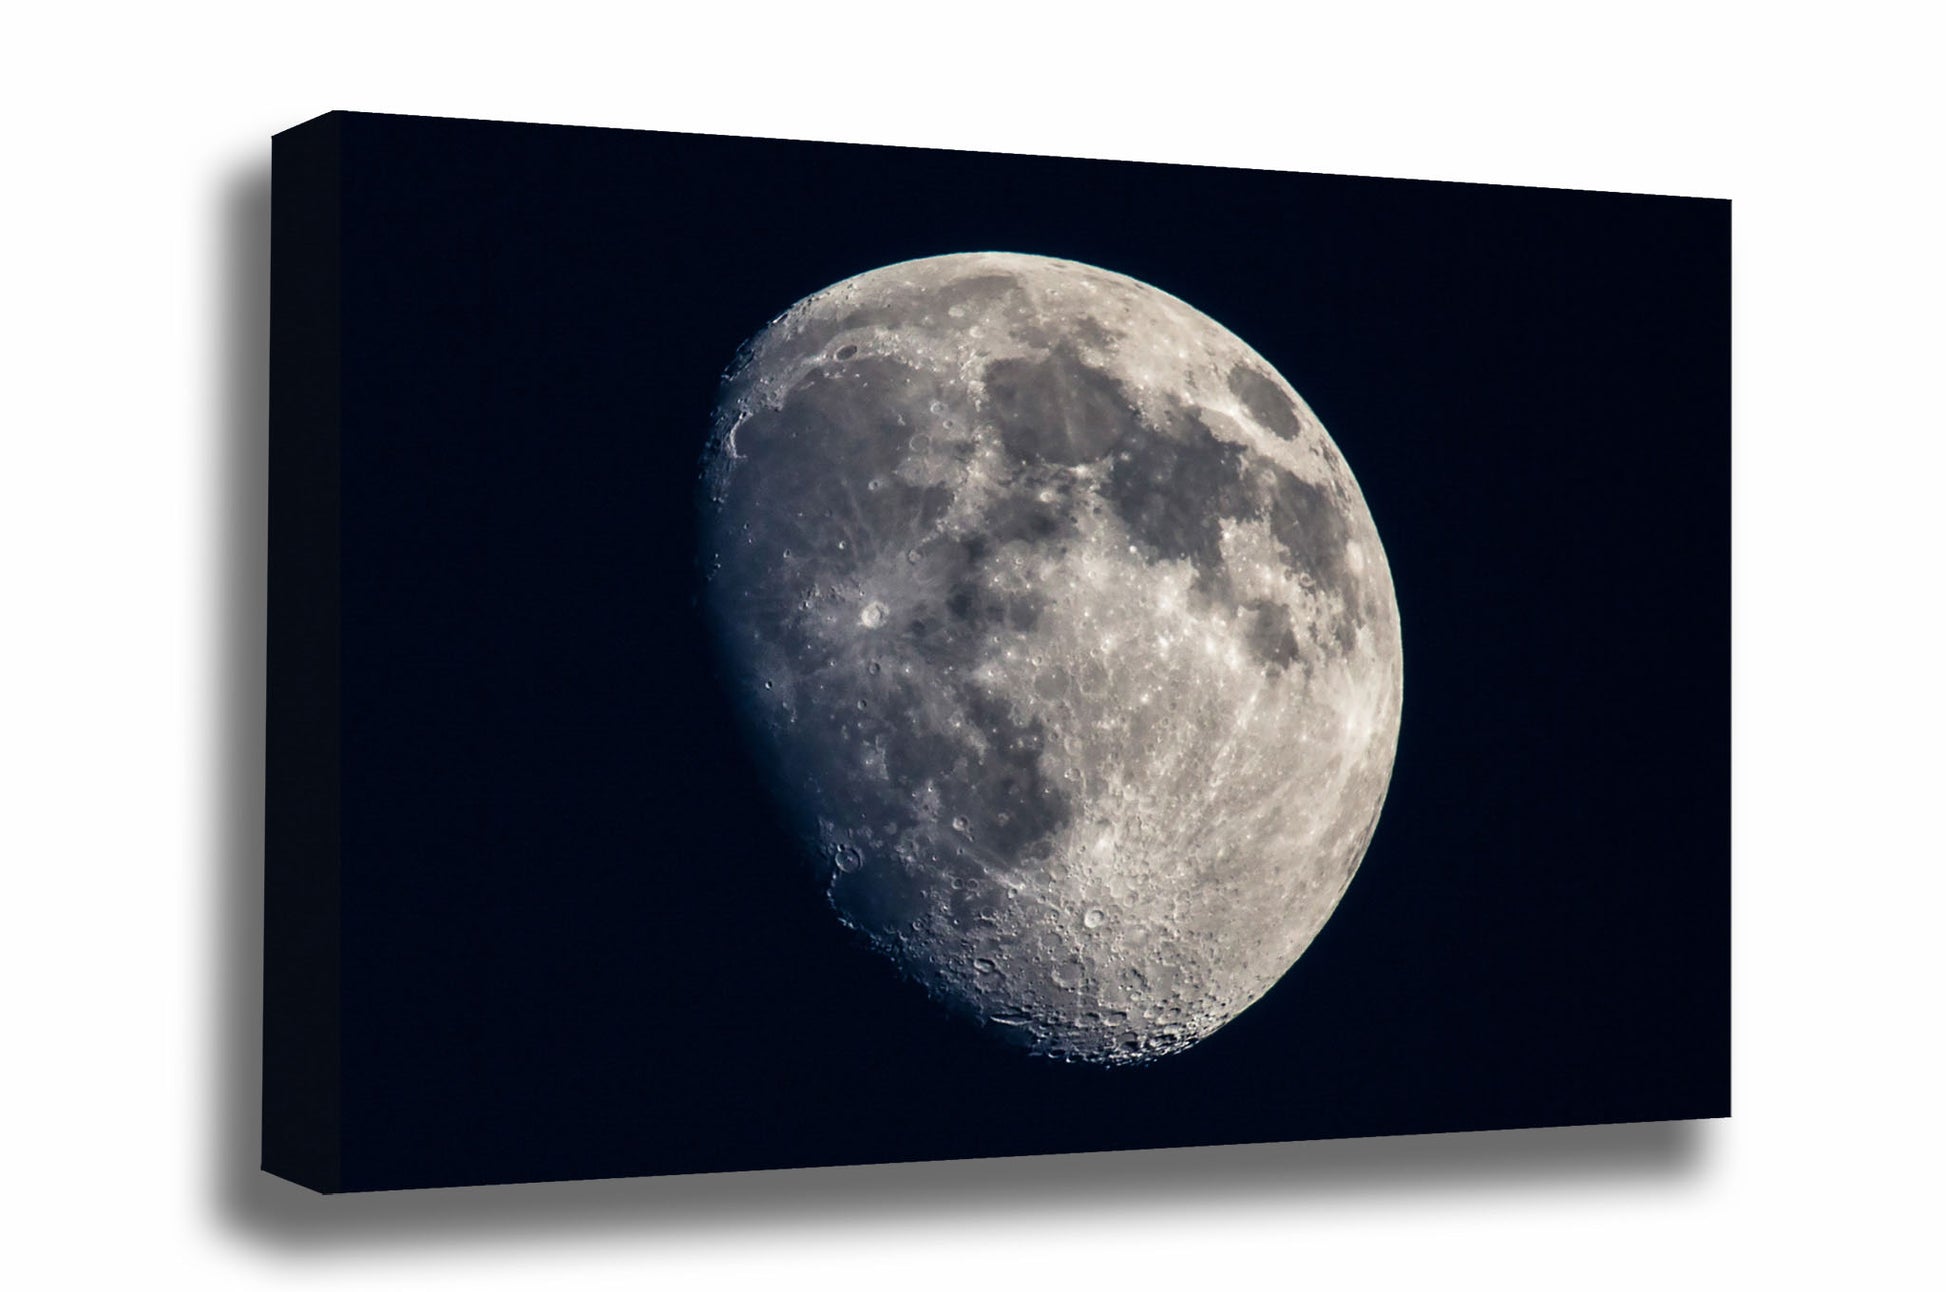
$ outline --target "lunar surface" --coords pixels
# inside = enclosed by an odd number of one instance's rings
[[[832,909],[942,1004],[1038,1055],[1105,1066],[1146,1062],[1193,1046],[1261,997],[1303,953],[1337,905],[1373,837],[1391,773],[1403,698],[1400,628],[1386,557],[1358,484],[1315,416],[1272,366],[1217,323],[1165,292],[1104,269],[1034,256],[980,252],[903,262],[847,279],[796,304],[747,343],[725,376],[703,472],[707,598],[737,700],[785,805],[811,843]]]

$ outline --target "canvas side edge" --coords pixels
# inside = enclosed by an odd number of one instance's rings
[[[272,171],[265,831],[262,1169],[319,1192],[337,1192],[342,1176],[341,1000],[341,792],[340,599],[341,255],[340,121],[334,113],[275,136]]]

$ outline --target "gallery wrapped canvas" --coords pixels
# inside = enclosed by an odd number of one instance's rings
[[[1724,1116],[1729,1108],[1729,203],[1708,200],[332,112],[275,139],[263,1165],[323,1192]]]

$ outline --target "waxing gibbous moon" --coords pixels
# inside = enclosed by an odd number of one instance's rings
[[[1100,268],[1031,255],[976,253],[911,260],[852,277],[800,301],[747,343],[724,378],[702,479],[707,601],[739,707],[785,807],[808,838],[833,911],[945,1006],[1038,1055],[1108,1066],[1149,1061],[1193,1046],[1261,997],[1301,955],[1330,916],[1368,848],[1389,784],[1403,699],[1400,627],[1386,556],[1358,485],[1314,414],[1267,361],[1214,321],[1158,288]]]

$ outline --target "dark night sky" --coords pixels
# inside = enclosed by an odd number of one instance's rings
[[[351,115],[343,118],[343,1183],[366,1188],[1708,1116],[1729,1111],[1729,204],[1713,201]],[[1396,580],[1405,644],[1405,713],[1390,799],[1364,866],[1323,935],[1270,995],[1194,1051],[1145,1069],[1099,1073],[1028,1060],[942,1015],[837,926],[735,741],[695,607],[693,481],[718,375],[739,343],[795,300],[846,276],[909,257],[980,248],[1027,251],[1100,264],[1176,294],[1234,331],[1284,373],[1324,421],[1365,490]]]

